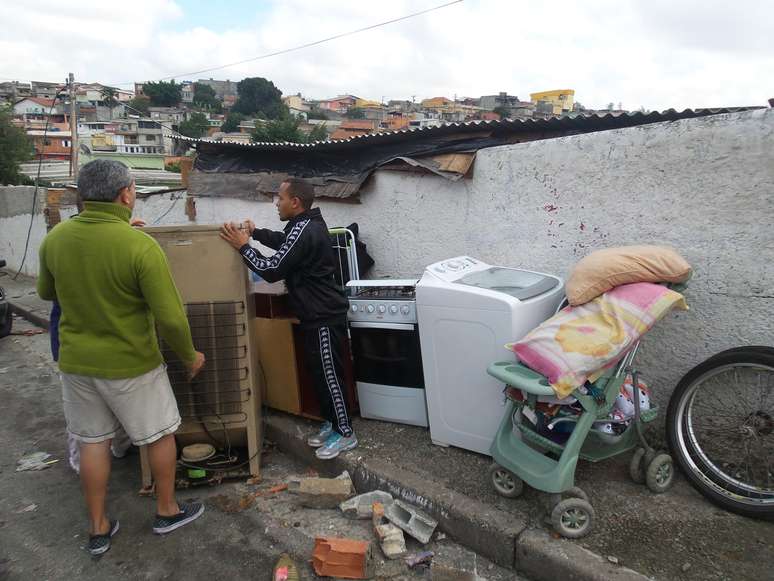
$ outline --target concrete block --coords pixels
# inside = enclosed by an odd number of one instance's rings
[[[438,524],[436,520],[420,510],[400,500],[396,500],[389,506],[385,507],[385,515],[387,519],[423,544],[427,544],[430,540],[434,531]]]
[[[372,505],[377,502],[385,506],[393,503],[393,497],[389,493],[377,490],[354,497],[340,504],[339,507],[347,518],[354,519],[367,519],[372,517]]]
[[[386,558],[391,559],[396,559],[405,555],[407,551],[403,530],[393,524],[384,522],[385,516],[384,506],[378,502],[374,502],[372,508],[372,520],[375,533],[380,542],[380,546]]]
[[[323,509],[336,507],[352,495],[352,481],[348,478],[306,478],[299,480],[291,480],[288,484],[288,492],[297,496],[299,504],[305,507]]]
[[[375,526],[375,531],[380,543],[380,547],[386,558],[391,559],[396,559],[403,556],[407,553],[407,549],[403,530],[392,524],[383,524]]]

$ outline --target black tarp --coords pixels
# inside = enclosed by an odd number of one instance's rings
[[[308,178],[314,183],[316,195],[343,198],[353,196],[373,171],[381,166],[401,160],[412,166],[434,171],[422,158],[452,153],[471,152],[486,148],[528,141],[642,125],[754,109],[754,107],[653,112],[638,112],[619,114],[589,114],[539,119],[488,121],[448,124],[436,127],[363,135],[340,141],[328,141],[311,144],[271,143],[235,143],[179,138],[195,145],[198,152],[191,177],[196,195],[210,196],[257,197],[276,191],[277,185],[287,176]],[[231,175],[231,183],[219,183],[216,175]],[[450,179],[459,179],[459,175],[434,172]]]

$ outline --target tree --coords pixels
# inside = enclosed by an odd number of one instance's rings
[[[0,184],[14,185],[29,182],[28,178],[20,172],[20,163],[30,160],[33,156],[33,146],[24,130],[12,124],[12,111],[10,106],[0,106]]]
[[[119,103],[117,99],[118,90],[112,87],[104,86],[100,92],[104,105],[108,107],[109,111],[110,119],[112,119],[113,112],[113,108],[117,106]]]
[[[227,133],[236,132],[238,131],[239,124],[246,118],[239,113],[232,112],[227,115],[225,122],[221,126],[220,130]]]
[[[307,119],[312,120],[329,120],[328,114],[323,110],[316,107],[312,107],[310,111],[309,111],[307,115]]]
[[[505,106],[501,105],[494,108],[493,112],[499,115],[501,119],[511,118],[511,113],[509,108]]]
[[[104,86],[100,92],[104,105],[111,108],[115,107],[118,103],[117,97],[118,95],[118,90],[112,87]]]
[[[195,138],[199,138],[205,135],[209,126],[209,119],[202,113],[196,112],[191,115],[189,119],[180,123],[178,130],[179,133],[185,136]]]
[[[328,134],[326,124],[322,123],[323,124],[316,125],[307,136],[307,142],[324,141],[328,140]]]
[[[305,134],[300,128],[301,119],[296,118],[292,116],[288,116],[284,118],[256,123],[256,128],[251,135],[252,141],[259,142],[270,142],[274,143],[281,142],[305,143],[328,140],[328,133],[324,123],[313,128],[309,134]]]
[[[350,119],[365,119],[365,112],[360,108],[352,108],[347,111],[346,117]]]
[[[256,128],[251,137],[253,141],[260,142],[289,142],[302,143],[306,142],[306,137],[299,128],[300,121],[293,117],[288,117],[284,119],[278,119],[256,124]]]
[[[216,112],[220,112],[222,108],[222,104],[217,98],[215,90],[211,86],[200,83],[194,83],[193,86],[194,91],[193,98],[193,102],[195,106],[211,110]]]
[[[157,82],[148,82],[143,85],[143,93],[148,96],[152,105],[157,106],[171,107],[179,104],[182,98],[182,85],[176,84],[174,80],[170,82],[161,81]]]
[[[257,115],[262,114],[268,119],[279,119],[286,109],[281,99],[282,93],[272,82],[260,77],[244,78],[237,86],[238,98],[231,110],[246,115]]]
[[[128,102],[127,106],[132,114],[138,114],[142,116],[147,117],[149,113],[148,109],[150,105],[150,98],[143,96],[137,96]]]

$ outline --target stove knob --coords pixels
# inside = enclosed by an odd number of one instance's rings
[[[374,306],[369,304],[370,305],[367,305],[366,309],[368,313],[373,313],[375,309]]]
[[[410,310],[409,306],[405,305],[401,307],[400,310],[403,315],[408,315],[410,311]]]
[[[396,305],[392,305],[389,309],[390,313],[394,315],[395,313],[396,315],[398,311],[398,307]]]
[[[354,304],[351,307],[351,311],[354,313],[358,312],[358,306]]]
[[[386,307],[383,305],[379,305],[378,308],[378,312],[382,314],[386,312]]]

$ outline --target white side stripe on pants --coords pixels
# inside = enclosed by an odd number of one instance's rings
[[[330,334],[328,327],[319,327],[319,341],[322,364],[327,386],[329,391],[339,427],[346,437],[351,433],[351,429],[341,387],[335,372],[331,347]]]

